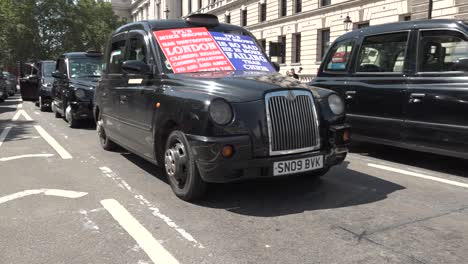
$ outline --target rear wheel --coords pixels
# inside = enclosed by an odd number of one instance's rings
[[[40,95],[39,100],[39,107],[41,112],[43,112],[47,111],[47,107],[44,106],[42,97]]]
[[[67,121],[70,128],[75,128],[79,126],[79,120],[75,119],[73,115],[71,105],[68,104],[66,108],[65,109],[65,120]]]
[[[189,144],[183,132],[175,130],[168,137],[166,144],[164,157],[165,171],[173,191],[180,199],[187,201],[192,201],[201,198],[207,190],[207,183],[204,182],[200,176],[196,165],[191,153]]]
[[[100,143],[103,149],[109,151],[116,149],[117,145],[110,139],[107,136],[105,130],[103,126],[103,122],[101,117],[99,114],[98,119],[96,126],[97,131]]]

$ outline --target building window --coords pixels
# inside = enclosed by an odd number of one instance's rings
[[[279,63],[281,64],[285,64],[286,62],[286,36],[279,36],[278,38],[278,42],[281,43],[280,53],[281,53],[279,57]]]
[[[300,63],[301,51],[301,33],[297,33],[292,35],[292,63]]]
[[[266,21],[267,13],[267,8],[266,3],[262,3],[261,5],[260,3],[260,22]]]
[[[318,48],[319,46],[318,54],[317,58],[321,58],[319,59],[322,60],[327,50],[330,45],[330,30],[328,29],[324,29],[319,31],[319,43]]]
[[[321,6],[320,4],[321,7],[331,5],[331,0],[320,0]]]
[[[400,17],[399,21],[411,21],[411,16],[410,14],[406,14],[404,15],[400,15]]]
[[[286,16],[287,14],[287,0],[280,0],[280,16]]]
[[[298,13],[302,12],[302,0],[295,0],[295,13]]]
[[[226,14],[225,17],[225,23],[231,23],[231,15],[230,14]]]
[[[369,22],[367,21],[368,22],[364,22],[356,23],[354,25],[354,29],[360,29],[365,28],[370,26]]]
[[[247,26],[247,9],[243,9],[245,10],[241,10],[241,26]]]
[[[265,51],[266,49],[266,40],[264,39],[259,39],[258,41],[261,48]]]

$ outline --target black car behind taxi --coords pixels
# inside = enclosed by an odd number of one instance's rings
[[[79,126],[81,121],[86,120],[93,120],[93,104],[94,92],[96,84],[101,75],[102,63],[102,53],[95,51],[89,51],[87,52],[72,52],[61,55],[56,62],[56,70],[51,74],[54,78],[52,93],[52,103],[51,108],[57,118],[62,117],[67,121],[71,128]]]
[[[331,47],[325,57],[318,74],[312,85],[335,90],[345,98],[348,119],[353,128],[353,140],[364,141],[401,147],[468,159],[468,23],[454,20],[422,20],[373,26],[348,33],[338,38]]]
[[[344,105],[340,97],[330,90],[311,87],[277,73],[275,66],[270,62],[251,34],[241,27],[219,23],[217,17],[205,14],[196,14],[181,20],[147,21],[134,23],[123,26],[114,33],[108,44],[102,78],[97,87],[95,97],[95,113],[100,141],[104,149],[112,149],[116,143],[152,162],[164,167],[171,186],[176,195],[185,200],[200,198],[209,182],[229,182],[247,179],[284,176],[294,174],[307,174],[311,177],[323,175],[334,165],[341,163],[346,157],[349,134],[348,126],[344,122]]]

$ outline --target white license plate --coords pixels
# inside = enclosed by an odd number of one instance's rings
[[[321,156],[317,156],[306,158],[301,159],[275,162],[273,165],[273,175],[276,176],[292,174],[310,171],[319,169],[323,168],[323,155],[319,155]]]

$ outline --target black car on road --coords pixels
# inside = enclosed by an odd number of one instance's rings
[[[13,74],[9,72],[4,71],[3,74],[5,78],[7,89],[8,95],[11,96],[15,95],[17,91],[17,83],[16,76]]]
[[[71,128],[79,126],[81,121],[86,120],[93,120],[93,104],[94,92],[97,82],[101,75],[102,63],[102,53],[95,51],[89,51],[87,52],[72,52],[61,55],[56,62],[56,70],[51,74],[54,78],[52,89],[52,103],[51,108],[57,118],[62,117],[67,121]]]
[[[346,157],[350,131],[344,121],[344,106],[340,97],[333,91],[304,85],[297,80],[277,74],[278,68],[269,61],[251,33],[241,27],[227,24],[220,24],[216,16],[196,13],[183,20],[161,20],[132,23],[121,27],[113,34],[108,44],[102,78],[97,87],[95,97],[95,114],[100,142],[104,149],[109,150],[115,147],[115,143],[164,168],[175,195],[185,200],[200,198],[209,182],[222,183],[256,178],[279,177],[294,174],[305,174],[309,177],[322,176],[333,166],[342,162]]]
[[[21,68],[20,87],[20,91],[22,100],[26,101],[30,101],[37,102],[39,95],[39,70],[34,62],[30,62],[22,64]]]
[[[55,70],[56,66],[56,61],[40,61],[35,65],[38,69],[39,77],[39,83],[38,81],[39,88],[39,92],[38,105],[41,111],[45,111],[50,109],[52,100],[52,87],[54,79],[52,74]]]
[[[0,71],[0,102],[2,102],[7,99],[9,95],[8,94],[7,81],[7,76],[4,75],[2,71]]]
[[[468,159],[468,22],[453,20],[424,20],[388,24],[359,29],[339,37],[333,44],[325,56],[317,77],[311,85],[335,90],[345,99],[347,118],[353,129],[353,140],[384,144]]]

